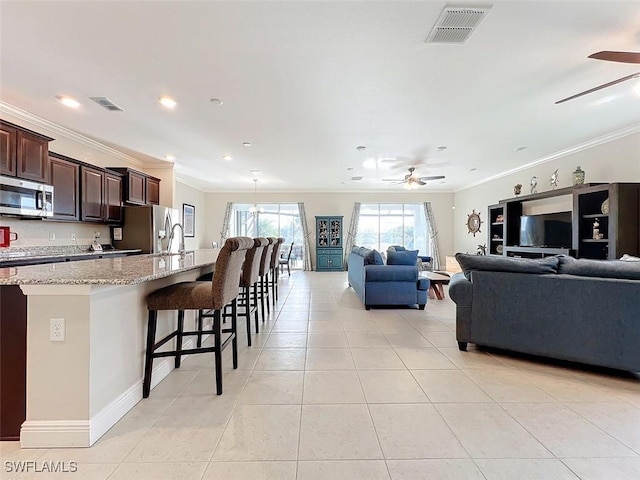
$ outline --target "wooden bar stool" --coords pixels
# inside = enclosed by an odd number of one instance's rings
[[[243,312],[246,320],[247,338],[248,346],[252,346],[250,322],[251,313],[254,313],[256,333],[259,333],[258,310],[258,285],[260,267],[263,251],[268,244],[268,239],[259,237],[253,239],[254,243],[253,247],[247,251],[240,279],[241,297],[240,304],[244,308]]]
[[[247,250],[254,245],[253,239],[245,237],[235,237],[227,239],[217,258],[212,282],[194,281],[177,283],[158,290],[147,296],[148,320],[148,327],[145,358],[145,370],[143,384],[143,397],[147,398],[150,392],[153,363],[154,358],[174,356],[176,369],[180,367],[182,355],[214,352],[217,394],[222,395],[222,352],[228,344],[232,343],[233,369],[237,368],[237,348],[236,327],[238,286],[243,263]],[[184,331],[184,310],[212,310],[214,314],[213,328],[209,330]],[[178,310],[177,329],[156,342],[157,314],[159,310]],[[183,338],[189,336],[200,336],[205,333],[212,334],[214,338],[214,347],[199,347],[186,350],[182,348]],[[225,329],[221,328],[222,311],[227,304],[232,305],[231,326]],[[157,352],[156,350],[174,338],[176,338],[175,350]],[[222,333],[229,334],[223,342]]]
[[[270,279],[272,295],[272,300],[274,307],[276,302],[278,299],[278,289],[279,267],[279,261],[280,251],[281,247],[285,240],[284,238],[280,237],[274,239],[274,246],[271,257],[269,270],[270,272]]]
[[[269,296],[269,282],[268,275],[270,267],[270,261],[275,239],[272,237],[267,237],[268,244],[265,247],[262,254],[260,265],[259,275],[260,279],[259,292],[262,315],[262,321],[265,322],[265,302],[267,313],[270,313]]]

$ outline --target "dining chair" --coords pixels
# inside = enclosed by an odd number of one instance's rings
[[[279,260],[280,273],[283,273],[285,264],[288,272],[289,277],[290,275],[290,265],[291,257],[295,243],[293,242],[292,242],[289,249],[288,253],[286,254],[286,258],[283,258],[282,254]]]

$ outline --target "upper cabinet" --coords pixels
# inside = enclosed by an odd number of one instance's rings
[[[0,121],[0,174],[38,182],[49,183],[50,179],[50,169],[48,151],[48,143],[53,139],[22,128],[4,121]]]
[[[79,179],[80,171],[80,167],[78,163],[61,155],[51,153],[49,158],[50,162],[50,179],[51,183],[54,187],[54,198],[53,219],[59,220],[76,221],[80,220],[80,183]]]
[[[159,187],[160,179],[151,176],[146,174],[129,168],[119,167],[110,167],[108,168],[123,175],[123,201],[125,204],[138,205],[159,204]]]

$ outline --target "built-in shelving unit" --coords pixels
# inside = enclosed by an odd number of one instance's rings
[[[610,184],[586,184],[501,200],[498,204],[488,206],[488,216],[490,224],[487,242],[489,255],[521,256],[531,258],[559,254],[574,255],[581,258],[604,259],[614,259],[626,254],[640,256],[640,183],[612,183]],[[572,248],[521,247],[519,226],[524,203],[564,195],[573,195],[572,222]],[[498,221],[501,214],[503,222]]]

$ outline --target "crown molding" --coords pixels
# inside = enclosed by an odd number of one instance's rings
[[[459,189],[455,190],[455,193],[490,182],[509,175],[546,163],[586,150],[635,134],[640,133],[640,124],[636,124],[600,137],[595,138],[585,142],[551,154],[529,163],[500,173],[472,183],[464,186]]]
[[[92,139],[53,122],[26,111],[0,100],[0,113],[4,113],[12,116],[29,123],[45,129],[65,138],[102,152],[110,156],[118,158],[133,166],[141,168],[149,167],[144,162]]]

